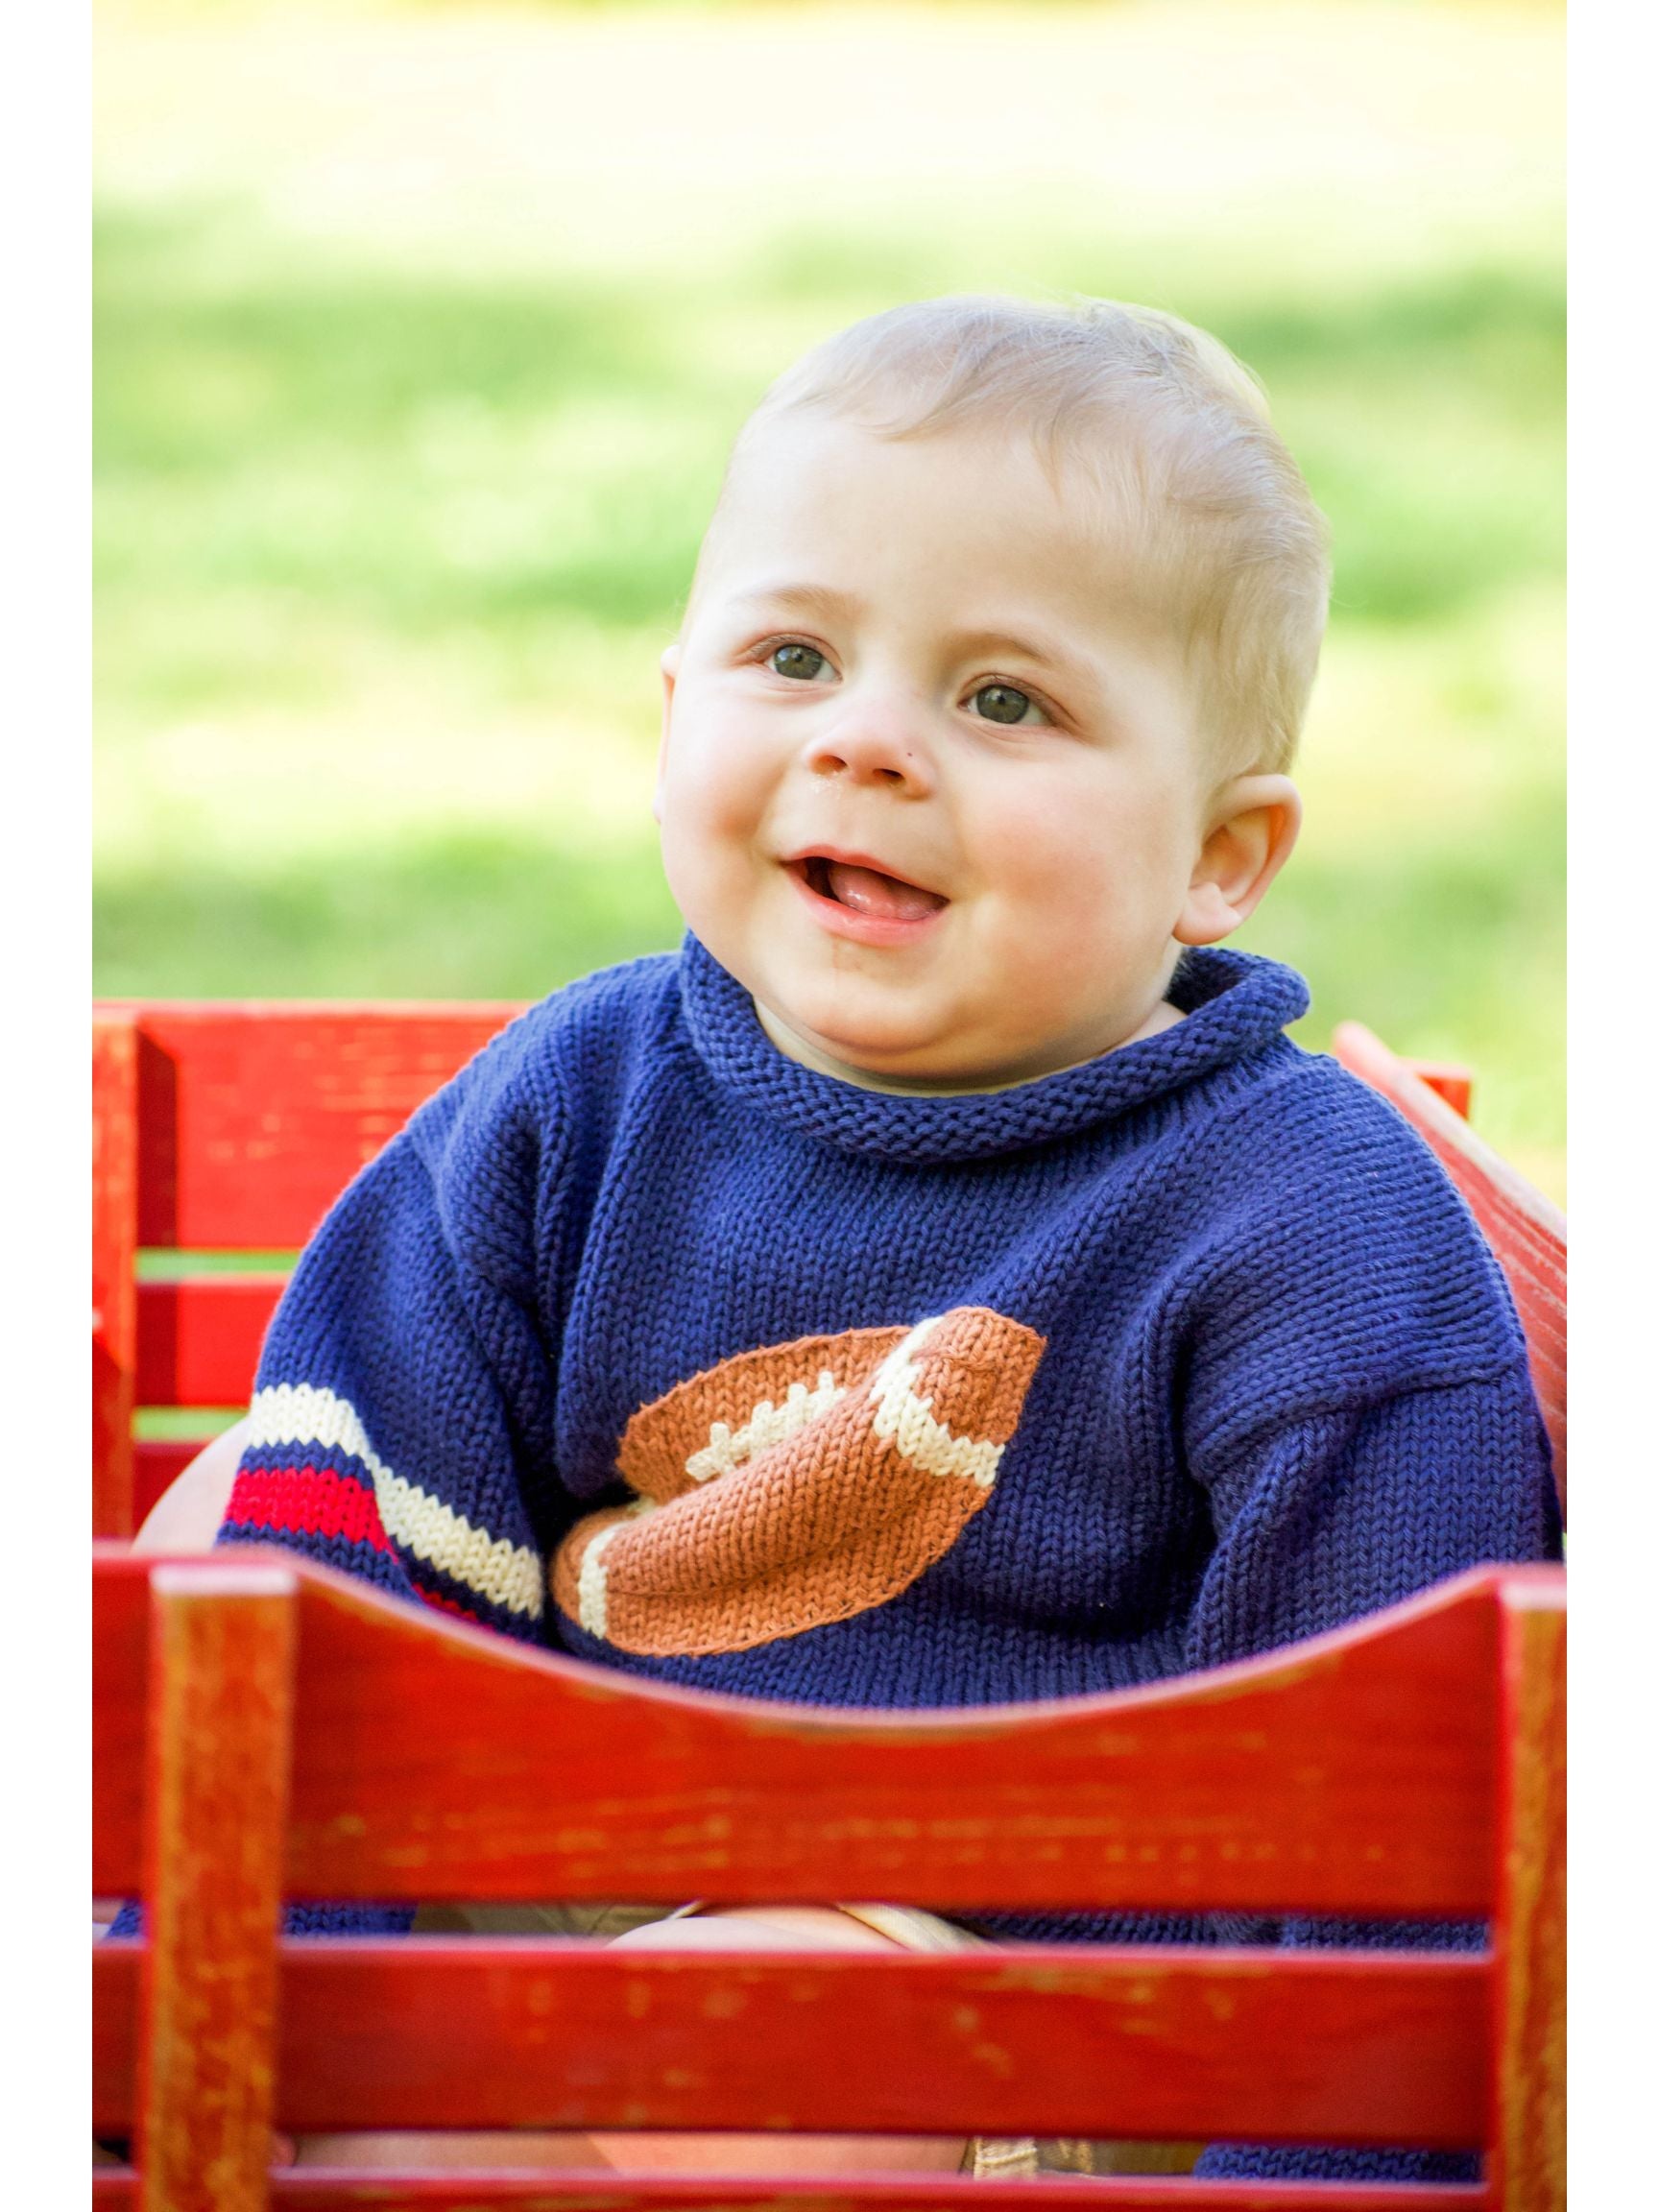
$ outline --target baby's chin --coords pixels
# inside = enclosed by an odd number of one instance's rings
[[[968,1007],[907,1004],[898,994],[854,991],[770,995],[763,985],[751,991],[760,1023],[779,1049],[799,1063],[861,1087],[902,1094],[950,1094],[1012,1088],[1077,1066],[1181,1022],[1179,1011],[1159,998],[1098,1010],[1094,1020],[1060,1032],[1032,1028],[1018,1032],[993,1019],[975,1023]]]
[[[777,1005],[757,992],[753,996],[760,1023],[779,1049],[797,1063],[861,1087],[902,1094],[945,1094],[989,1090],[1023,1080],[1018,1058],[1001,1040],[983,1040],[960,1027],[907,1019],[896,1009],[855,1010],[842,1005]]]

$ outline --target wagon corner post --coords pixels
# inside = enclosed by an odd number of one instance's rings
[[[137,2155],[140,2212],[262,2212],[267,2201],[276,2051],[277,1960],[297,1643],[298,1578],[280,1566],[206,1560],[157,1566],[151,1574],[151,1691],[146,1759],[144,1873],[146,1933],[139,2058]]]
[[[1510,2212],[1563,2212],[1566,2203],[1565,1880],[1566,1623],[1564,1572],[1556,1567],[1506,1574],[1499,1584],[1500,1723],[1496,1902],[1492,1937],[1495,1956],[1491,2149],[1488,2184],[1493,2201]]]
[[[132,1010],[102,1006],[94,1010],[92,1037],[92,1190],[93,1537],[130,1538],[133,1528],[133,1416],[136,1377],[136,1283],[138,1167],[138,1022]]]

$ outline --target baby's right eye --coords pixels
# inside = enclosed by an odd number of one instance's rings
[[[802,643],[792,642],[777,646],[768,657],[767,664],[778,675],[807,682],[815,681],[828,665],[826,656],[815,648]]]

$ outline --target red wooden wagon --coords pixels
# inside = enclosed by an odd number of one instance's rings
[[[95,2201],[159,2207],[744,2204],[1040,2204],[1083,2194],[1125,2207],[1545,2208],[1563,2204],[1563,1596],[1559,1569],[1483,1569],[1293,1651],[1111,1697],[952,1715],[849,1715],[760,1705],[646,1685],[409,1609],[277,1552],[157,1563],[108,1543],[95,1560],[96,1889],[146,1898],[148,1936],[96,1952],[96,2127],[136,2136],[136,2168],[99,2171]],[[513,1008],[109,1006],[96,1021],[95,1528],[122,1539],[197,1444],[133,1433],[138,1407],[240,1407],[280,1275],[222,1273],[177,1256],[296,1248],[349,1174]],[[1192,2178],[784,2182],[267,2171],[271,2128],[639,2127],[1171,2137],[1485,2148],[1485,2179],[1471,2185],[1200,2183]],[[943,1908],[1222,1910],[1488,1918],[1484,1953],[1025,1946],[966,1956],[658,1955],[556,1940],[278,1941],[280,1898],[675,1901],[887,1899]],[[1559,1466],[1563,1466],[1562,1222],[1467,1131],[1455,1070],[1415,1074],[1352,1026],[1337,1051],[1409,1114],[1463,1189],[1515,1285]]]

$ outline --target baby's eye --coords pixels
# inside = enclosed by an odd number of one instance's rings
[[[1019,687],[999,683],[992,683],[981,686],[972,694],[969,705],[980,718],[1003,725],[1018,725],[1027,720],[1044,721],[1047,719],[1037,701]]]
[[[802,643],[785,643],[774,649],[768,657],[767,665],[780,676],[806,682],[815,681],[828,665],[826,656],[815,648]]]

